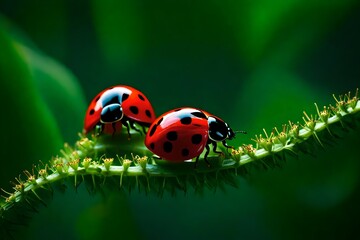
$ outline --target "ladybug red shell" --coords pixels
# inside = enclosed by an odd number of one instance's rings
[[[100,92],[91,102],[87,110],[84,122],[84,133],[87,133],[91,131],[97,126],[101,126],[101,131],[109,134],[113,134],[117,131],[121,130],[121,126],[125,125],[130,138],[130,128],[140,132],[134,125],[134,122],[144,127],[149,127],[151,123],[155,120],[155,114],[152,105],[143,93],[133,87],[122,85],[118,85],[106,89]]]
[[[217,146],[217,142],[222,142],[223,145],[228,148],[232,148],[225,143],[227,139],[233,139],[235,135],[234,131],[223,120],[202,110],[188,107],[172,110],[162,115],[155,120],[150,127],[145,139],[145,144],[149,150],[163,159],[174,162],[182,162],[182,161],[194,158],[198,159],[205,147],[206,151],[204,158],[206,162],[210,149],[210,144],[213,145],[213,151],[216,153],[222,153],[216,150]]]

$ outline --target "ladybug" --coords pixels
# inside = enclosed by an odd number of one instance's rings
[[[196,164],[205,147],[206,151],[204,158],[208,165],[207,157],[210,151],[210,145],[213,145],[213,151],[222,155],[222,151],[217,151],[217,143],[220,142],[227,148],[234,148],[227,145],[226,141],[227,139],[232,140],[235,136],[235,132],[230,128],[228,124],[219,118],[202,110],[188,107],[184,107],[169,111],[157,118],[150,127],[146,135],[145,144],[148,149],[161,158],[173,162],[180,162],[191,159],[196,157]]]
[[[95,129],[96,125],[100,127],[100,131],[109,134],[115,134],[116,131],[121,130],[122,125],[125,125],[130,140],[130,128],[135,130],[141,133],[141,131],[133,124],[136,123],[143,127],[143,132],[145,133],[144,127],[149,127],[155,119],[155,114],[152,105],[143,93],[133,87],[122,85],[118,85],[106,89],[100,92],[91,102],[86,112],[84,123],[84,129],[83,131],[85,134]]]

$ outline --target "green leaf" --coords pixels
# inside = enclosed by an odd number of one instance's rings
[[[24,169],[30,169],[32,164],[37,163],[39,159],[46,160],[61,148],[63,138],[70,142],[76,141],[76,133],[82,131],[83,117],[86,107],[85,97],[75,76],[58,62],[42,53],[23,33],[4,18],[1,18],[1,41],[2,57],[0,61],[0,73],[1,81],[0,85],[2,92],[0,99],[4,103],[4,116],[1,120],[4,131],[1,141],[3,152],[3,159],[13,171],[5,168],[1,169],[1,180],[10,181]],[[16,154],[16,160],[8,160],[15,158],[15,154],[20,142],[22,150],[20,154]]]
[[[24,57],[25,62],[27,63],[29,67],[34,80],[35,85],[39,91],[40,96],[47,107],[48,111],[52,113],[58,126],[61,131],[62,135],[66,141],[71,142],[75,141],[77,133],[81,132],[83,124],[84,114],[86,110],[86,106],[85,97],[76,77],[67,69],[53,59],[20,43],[16,43],[16,48]]]
[[[0,182],[3,187],[6,184],[25,169],[31,169],[32,164],[37,162],[40,159],[47,159],[59,150],[62,144],[62,137],[54,118],[45,105],[34,82],[28,66],[23,57],[16,49],[13,41],[3,29],[1,23],[0,28],[0,46],[1,50],[0,67],[0,90],[1,88],[0,100],[3,108],[0,123],[2,127],[2,132],[0,137],[1,149],[1,155]]]

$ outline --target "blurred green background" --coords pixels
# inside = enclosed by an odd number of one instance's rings
[[[188,1],[98,0],[86,1],[0,0],[0,100],[2,104],[0,146],[1,155],[0,186],[8,190],[11,180],[40,160],[46,161],[57,154],[65,141],[74,144],[82,127],[83,118],[88,102],[103,88],[117,84],[127,84],[139,89],[150,99],[158,115],[170,109],[187,105],[205,109],[223,118],[236,130],[246,130],[249,134],[238,136],[231,144],[236,146],[247,143],[264,128],[269,130],[290,120],[301,120],[302,110],[315,113],[313,105],[315,101],[321,106],[333,102],[331,94],[341,94],[359,87],[360,71],[360,3],[356,0],[270,0],[234,1],[228,0]],[[129,239],[337,239],[358,235],[360,190],[359,129],[348,133],[333,146],[317,152],[315,157],[300,156],[300,160],[290,158],[284,168],[265,171],[252,171],[246,179],[239,177],[239,189],[227,187],[224,192],[205,191],[202,197],[190,191],[185,195],[157,197],[136,192],[126,196],[118,192],[90,196],[82,185],[77,192],[69,188],[64,195],[55,191],[53,200],[34,215],[26,227],[20,227],[15,236],[24,239],[96,239],[114,236]]]

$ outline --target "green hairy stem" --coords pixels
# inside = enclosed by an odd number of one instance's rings
[[[309,153],[315,141],[318,146],[324,147],[326,139],[336,137],[339,129],[350,130],[354,127],[358,127],[360,104],[358,96],[358,89],[353,97],[350,92],[338,98],[334,96],[335,105],[328,105],[320,109],[315,103],[317,114],[309,116],[305,111],[302,123],[292,123],[284,124],[281,130],[275,128],[269,133],[264,130],[262,134],[256,135],[254,139],[255,144],[241,145],[229,152],[224,150],[222,155],[214,155],[208,159],[212,166],[208,166],[201,160],[197,167],[194,161],[175,164],[153,158],[144,146],[143,141],[143,136],[135,136],[130,140],[112,136],[92,136],[90,139],[80,134],[80,140],[72,147],[66,144],[61,152],[62,156],[53,158],[49,163],[41,163],[30,171],[24,171],[25,176],[16,178],[11,191],[2,190],[5,201],[0,203],[0,219],[5,219],[11,215],[13,210],[23,205],[30,205],[36,201],[45,204],[41,196],[43,191],[52,190],[52,185],[61,184],[67,179],[74,183],[75,187],[84,182],[88,184],[90,192],[109,184],[116,184],[114,188],[126,190],[137,189],[146,193],[155,193],[161,195],[165,192],[186,191],[190,188],[200,190],[207,187],[212,188],[226,184],[236,185],[236,177],[247,172],[247,166],[255,166],[266,168],[278,166],[285,160],[288,155],[296,155],[300,152]],[[120,157],[118,153],[130,153],[130,159],[125,156]],[[117,148],[123,149],[118,152]]]

